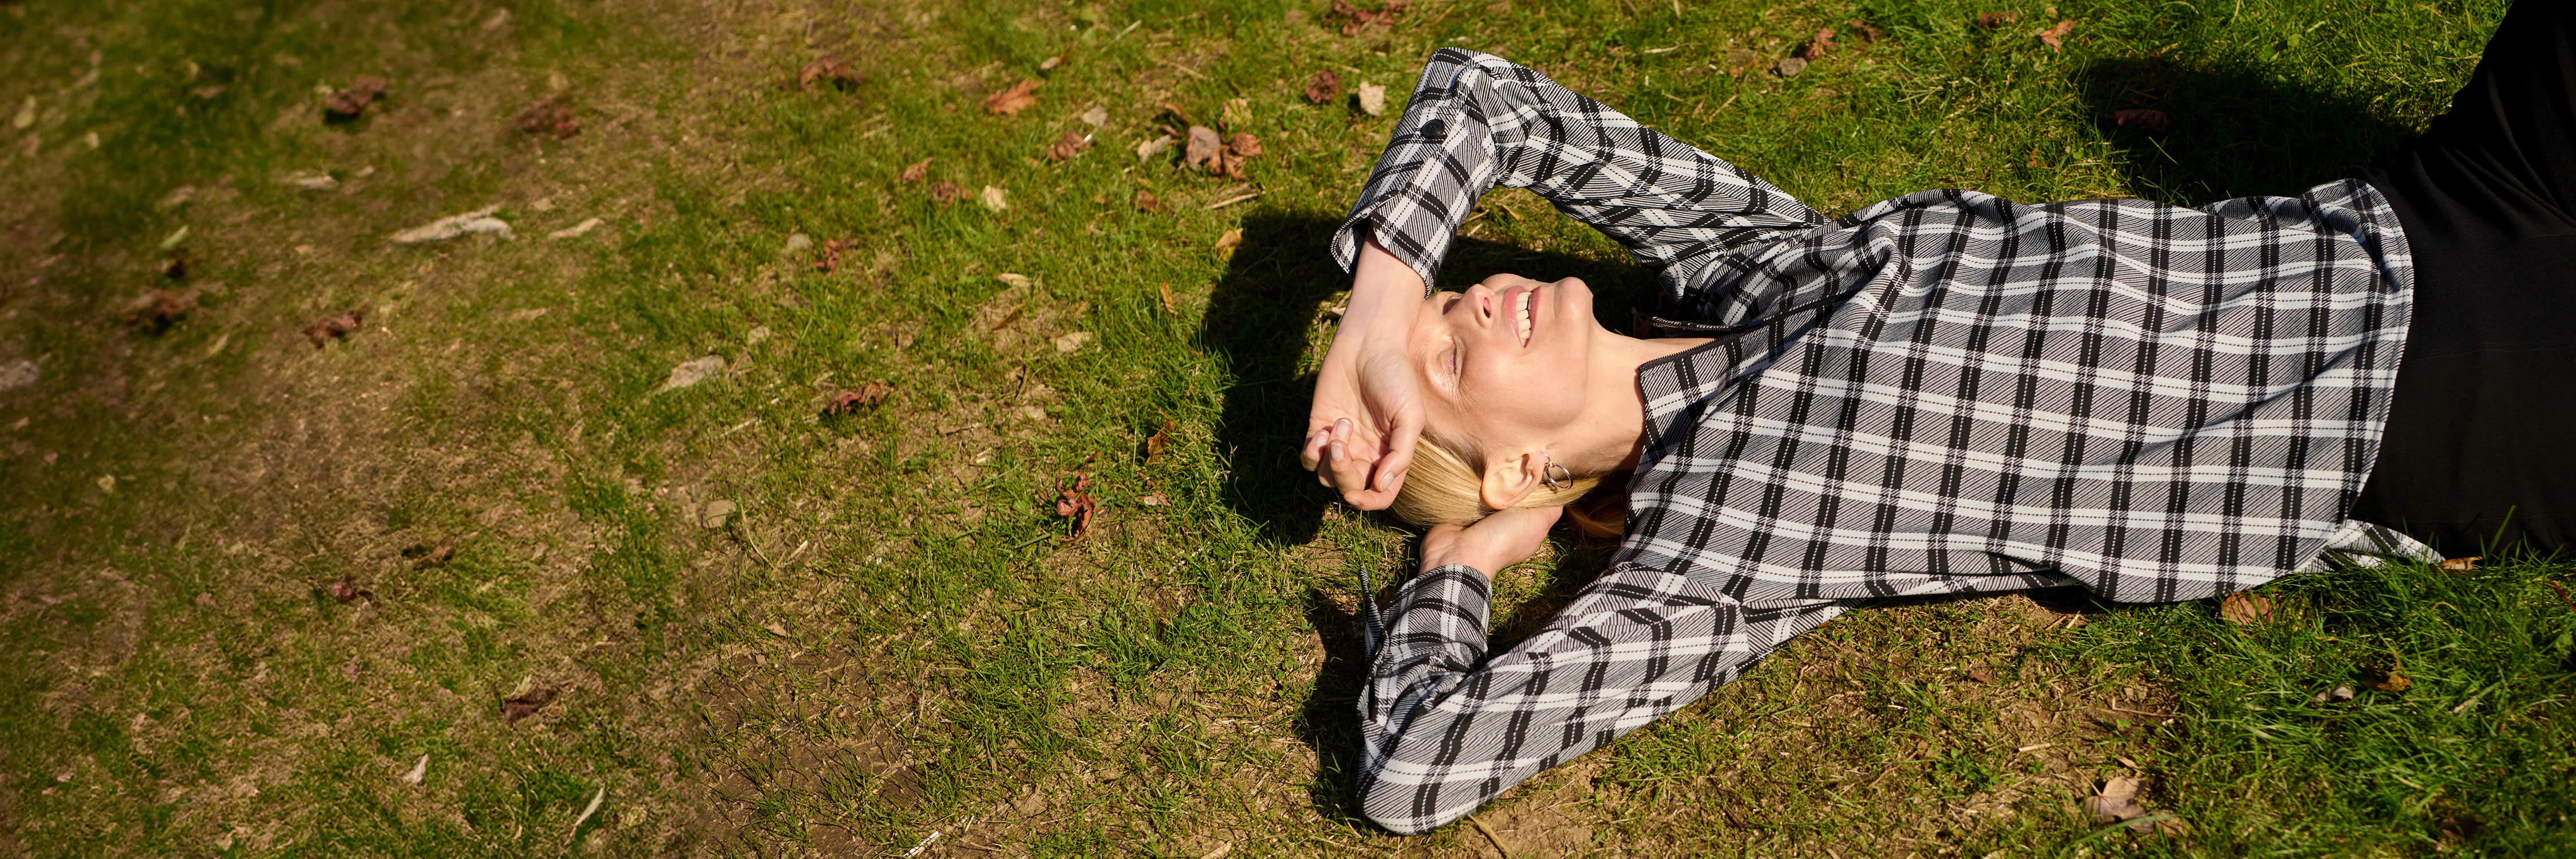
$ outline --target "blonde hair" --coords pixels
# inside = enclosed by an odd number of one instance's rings
[[[1483,504],[1483,479],[1476,452],[1426,433],[1420,437],[1406,475],[1391,506],[1391,512],[1416,526],[1470,525],[1495,512]],[[1563,506],[1579,532],[1589,537],[1615,538],[1624,534],[1624,498],[1615,492],[1604,493],[1593,503],[1581,503],[1604,483],[1602,476],[1576,477],[1560,489],[1539,485],[1514,506],[1524,508]]]

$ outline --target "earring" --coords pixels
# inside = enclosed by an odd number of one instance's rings
[[[1547,460],[1542,470],[1542,482],[1554,491],[1563,491],[1568,488],[1574,477],[1569,469],[1555,463],[1546,453],[1542,452],[1542,456]],[[1555,475],[1560,472],[1564,474],[1561,479]]]

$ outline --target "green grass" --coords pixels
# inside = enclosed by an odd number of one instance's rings
[[[2499,2],[2058,2],[2077,27],[2061,53],[2030,37],[2053,20],[2045,3],[1465,2],[1418,2],[1399,27],[1343,38],[1320,3],[786,4],[758,9],[539,3],[463,6],[195,3],[0,6],[0,116],[35,95],[39,121],[0,139],[0,361],[38,360],[45,378],[0,400],[0,855],[877,854],[972,855],[1461,853],[1719,855],[2564,855],[2575,739],[2567,565],[2513,561],[2462,574],[2409,566],[2290,579],[2270,588],[2285,621],[2240,632],[2205,603],[2109,609],[2019,597],[1890,605],[1840,619],[1705,701],[1509,795],[1471,825],[1398,840],[1354,817],[1344,794],[1355,747],[1356,571],[1403,574],[1408,535],[1336,505],[1295,468],[1293,447],[1340,276],[1322,248],[1395,119],[1299,96],[1315,70],[1403,90],[1432,48],[1465,44],[1525,62],[1837,212],[1923,187],[1965,186],[2025,201],[2127,194],[2193,204],[2342,177],[2439,111],[2504,7]],[[1454,284],[1504,269],[1602,286],[1602,318],[1621,321],[1647,279],[1606,242],[1517,191],[1490,197],[1442,274]],[[1205,122],[1236,98],[1268,150],[1236,184],[1133,155],[1174,106]],[[1526,634],[1604,561],[1603,549],[1567,546],[1499,578],[1501,635]],[[159,336],[116,319],[182,225],[199,309]],[[2079,793],[2127,771],[2188,834],[2106,832],[2076,812]],[[392,230],[497,202],[518,239],[389,248]],[[313,88],[365,74],[394,80],[388,104],[358,123],[323,124]],[[570,141],[525,139],[510,118],[560,88],[583,119]],[[801,92],[780,83],[820,52],[858,57],[859,86]],[[1104,509],[1081,541],[1054,512],[1055,487],[1082,468]],[[352,305],[369,309],[367,330],[316,351],[296,329]],[[1843,45],[1796,79],[1760,71],[1830,25]],[[881,379],[895,392],[878,408],[821,418],[822,395]],[[980,97],[1026,76],[1046,80],[1036,109],[987,117]],[[729,361],[722,379],[657,393],[672,365],[711,353]],[[945,205],[895,176],[921,158],[969,199]],[[2140,106],[2174,115],[2161,138],[2114,130],[2107,113]],[[529,687],[557,690],[537,717],[505,723],[500,701]],[[317,195],[275,181],[289,170],[330,170],[349,190]],[[1068,128],[1099,143],[1069,163],[1039,155]],[[844,240],[837,272],[786,244]],[[344,606],[327,589],[346,575],[375,595]],[[543,237],[593,215],[607,224],[580,240]],[[2308,703],[2343,681],[2365,687],[2352,702]],[[402,551],[445,544],[453,559],[425,566]],[[2362,682],[2393,669],[2414,685],[2382,693]],[[700,515],[718,499],[740,511],[713,528]]]

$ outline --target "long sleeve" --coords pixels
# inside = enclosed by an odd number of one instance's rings
[[[1502,655],[1487,658],[1488,584],[1483,573],[1455,564],[1427,571],[1401,587],[1359,702],[1364,748],[1359,788],[1365,815],[1396,833],[1418,834],[1462,817],[1517,783],[1620,737],[1734,679],[1782,643],[1840,613],[1849,603],[1824,601],[1755,610],[1676,575],[1635,567],[1615,568],[1589,585],[1545,627]]]
[[[1432,55],[1376,169],[1332,244],[1337,260],[1348,270],[1371,235],[1431,283],[1456,231],[1484,193],[1498,186],[1527,187],[1551,201],[1561,212],[1598,229],[1627,248],[1640,263],[1659,271],[1667,290],[1701,317],[1724,324],[1742,324],[1769,307],[1767,296],[1708,294],[1707,285],[1718,279],[1717,262],[1729,249],[1818,226],[1823,216],[1749,172],[1645,126],[1619,112],[1560,86],[1533,70],[1487,54],[1449,47]]]

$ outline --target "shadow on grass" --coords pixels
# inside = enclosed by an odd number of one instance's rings
[[[2293,195],[2317,184],[2357,175],[2365,166],[2413,137],[2415,129],[2385,117],[2365,94],[2332,92],[2262,65],[2241,61],[2192,65],[2163,57],[2099,59],[2075,76],[2081,93],[2113,137],[2114,166],[2125,174],[2139,194],[2167,203],[2192,206],[2248,195]],[[2161,110],[2169,119],[2169,129],[2161,135],[2113,124],[2112,112],[2131,109]]]

